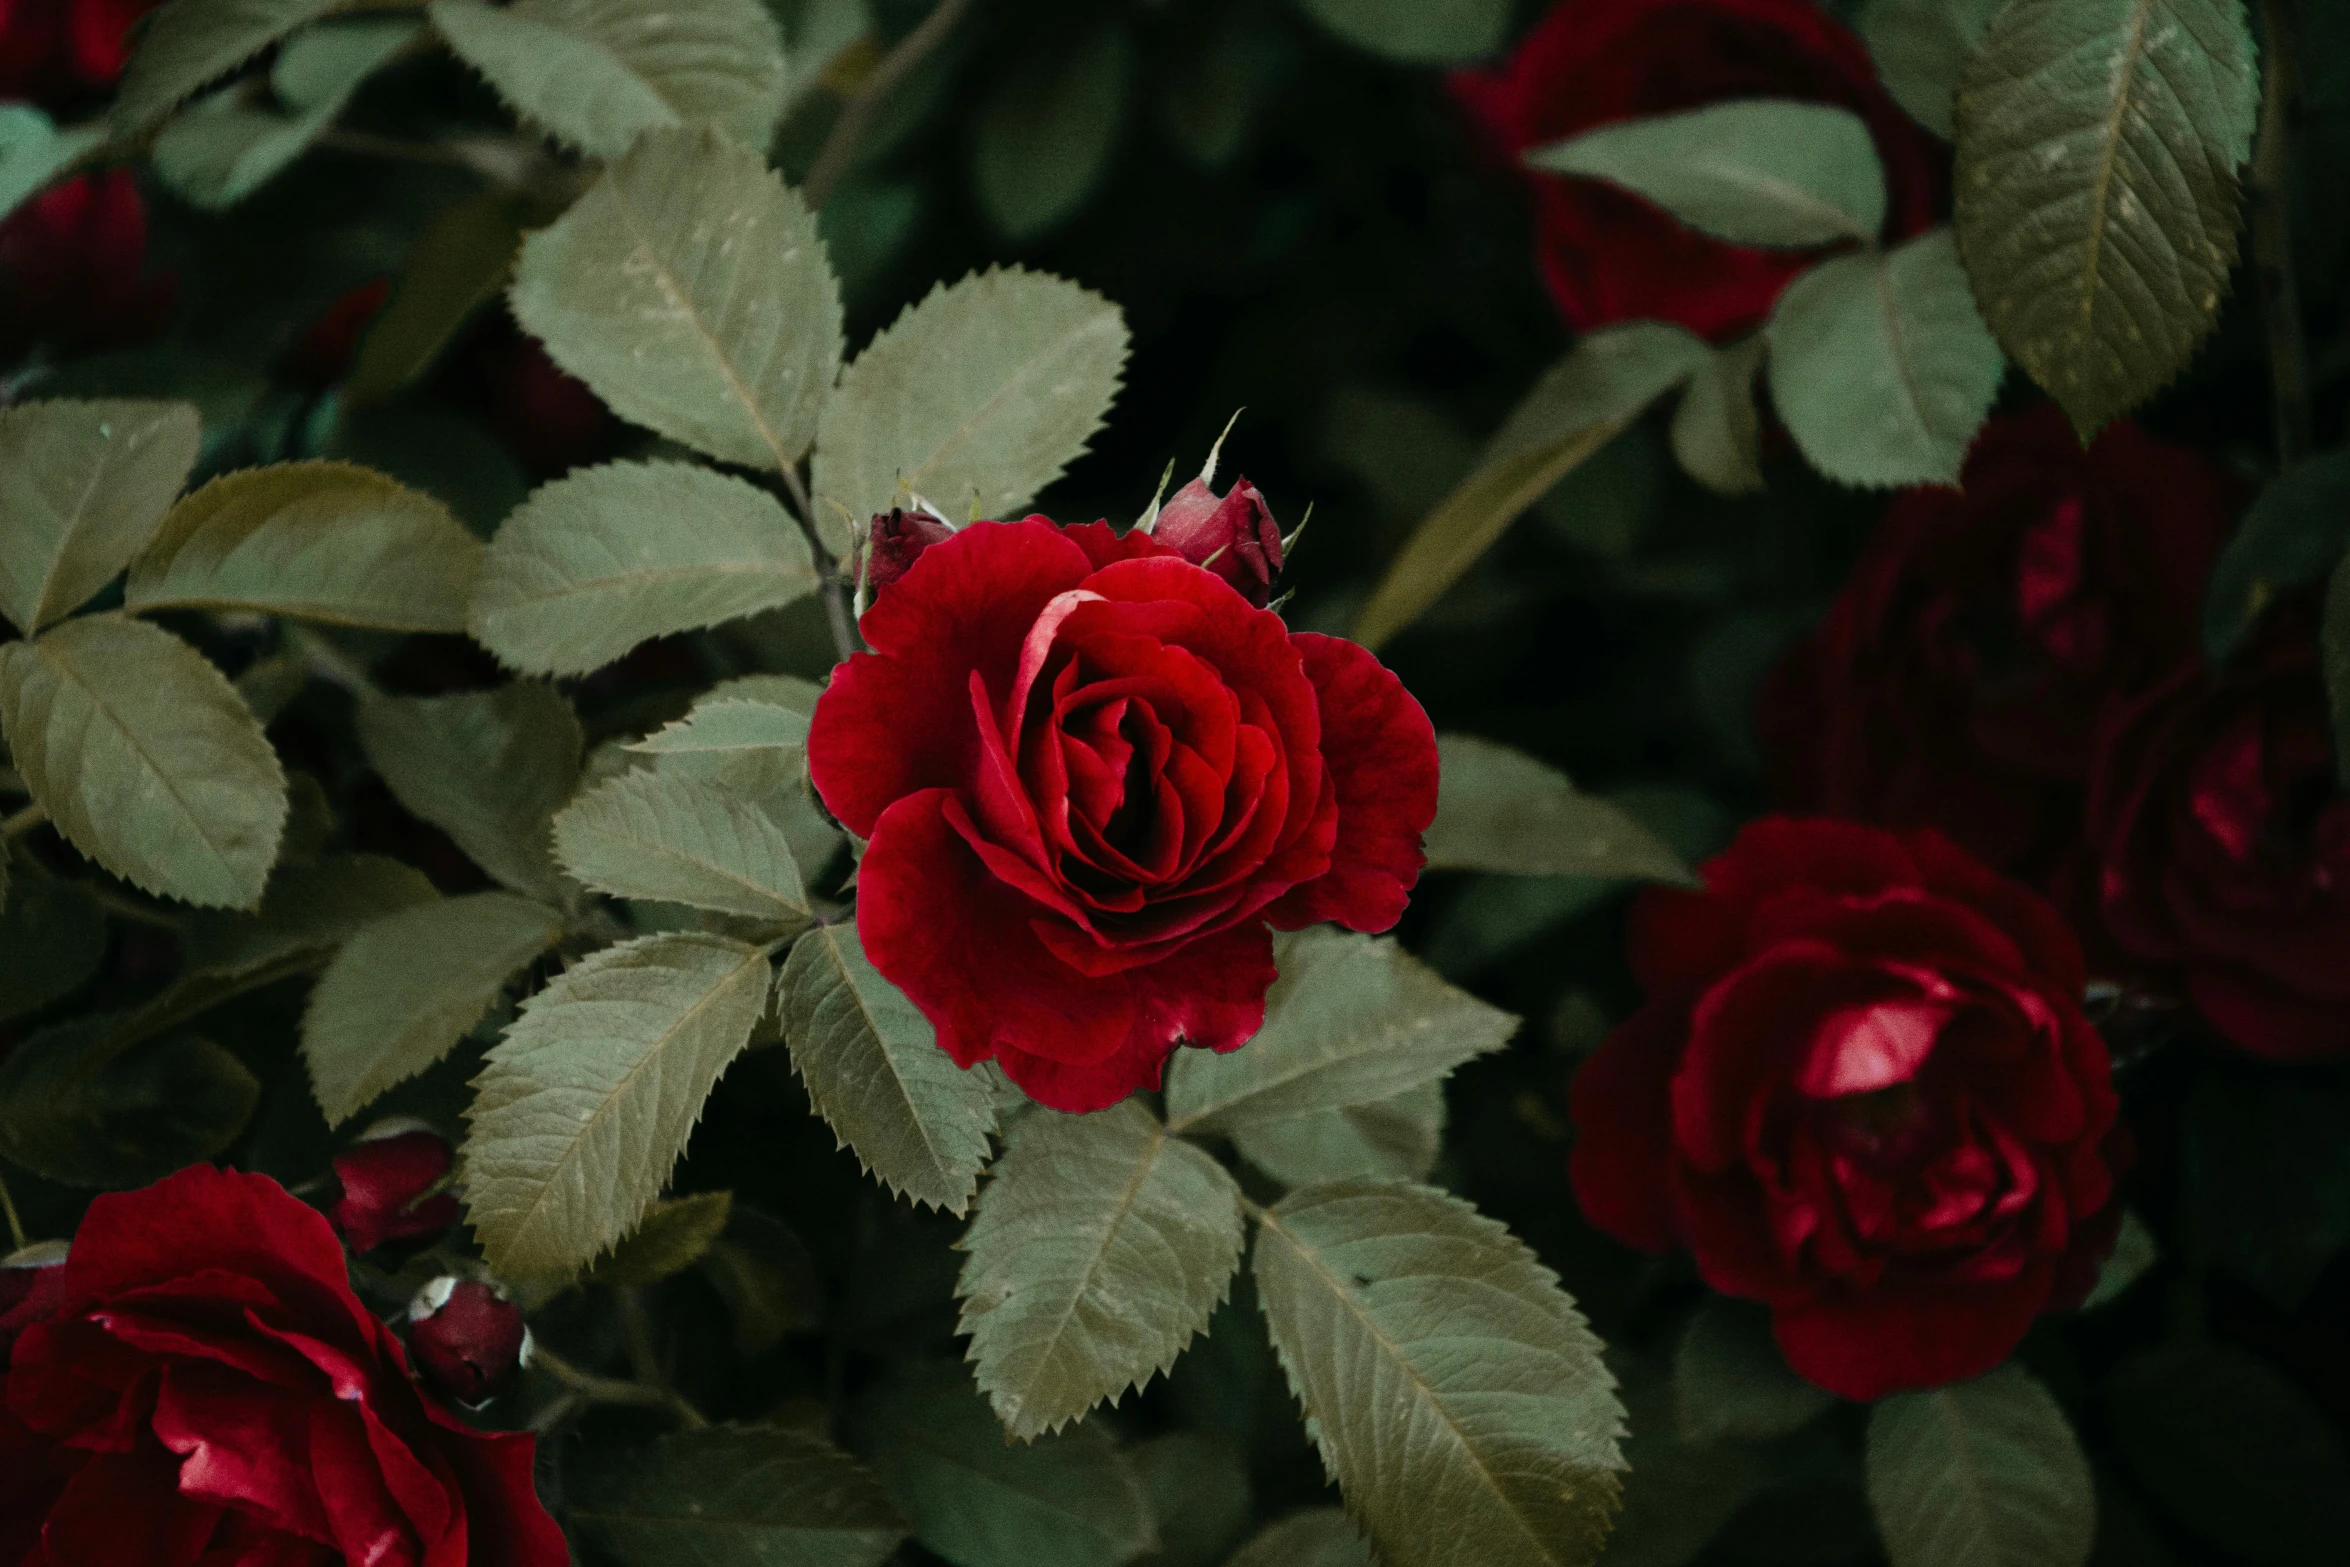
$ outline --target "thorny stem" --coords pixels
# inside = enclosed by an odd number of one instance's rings
[[[2298,281],[2291,234],[2292,134],[2298,88],[2288,19],[2279,0],[2261,0],[2267,79],[2257,148],[2251,167],[2251,232],[2256,287],[2266,334],[2272,381],[2275,435],[2280,470],[2293,467],[2308,455],[2314,444],[2312,405]]]
[[[846,174],[873,116],[904,79],[940,44],[972,4],[972,0],[940,0],[922,22],[890,51],[864,80],[842,110],[801,188],[809,207],[820,208],[836,184]]]

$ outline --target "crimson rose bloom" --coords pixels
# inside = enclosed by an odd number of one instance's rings
[[[1420,835],[1434,816],[1438,767],[1429,720],[1393,676],[1357,644],[1289,630],[1218,577],[1148,536],[1034,518],[972,525],[923,550],[862,618],[871,649],[842,665],[816,708],[809,739],[810,775],[827,805],[849,829],[872,840],[859,866],[858,925],[868,956],[935,1024],[940,1044],[964,1067],[992,1057],[1036,1101],[1067,1112],[1100,1109],[1157,1082],[1176,1044],[1230,1051],[1258,1030],[1274,972],[1267,923],[1289,930],[1328,920],[1369,932],[1392,927],[1423,862]]]
[[[399,1343],[350,1292],[341,1248],[324,1219],[267,1178],[195,1166],[140,1192],[99,1196],[90,1207],[68,1256],[0,1326],[19,1328],[0,1380],[0,1562],[51,1567],[565,1567],[565,1541],[533,1493],[531,1437],[473,1431],[426,1399],[411,1380]]]
[[[2204,1017],[2243,1049],[2269,1059],[2299,1061],[2350,1055],[2350,800],[2339,792],[2316,641],[2302,617],[2289,612],[2271,623],[2217,675],[2192,665],[2116,718],[2104,736],[2089,808],[2099,906],[2107,936],[2130,957],[2183,971],[2189,993]]]
[[[18,359],[37,341],[68,349],[127,347],[158,334],[166,325],[176,296],[176,279],[146,272],[147,212],[130,169],[117,168],[71,178],[31,198],[0,224],[0,366]]]
[[[2041,881],[2076,843],[2094,736],[2106,710],[2152,685],[2194,652],[2205,580],[2240,500],[2236,483],[2197,452],[2157,442],[2126,421],[2110,424],[2085,452],[2056,404],[1989,421],[1970,454],[1959,489],[1919,488],[1897,495],[1820,627],[1788,652],[1762,689],[1758,724],[1778,803],[1790,811],[1835,815],[1893,827],[1933,826],[1998,868]]]
[[[2077,942],[2050,906],[1929,832],[1900,835],[1847,823],[1773,818],[1751,825],[1705,871],[1703,892],[1649,891],[1634,907],[1630,960],[1648,1001],[1604,1043],[1573,1082],[1573,1183],[1587,1216],[1613,1236],[1646,1250],[1686,1243],[1713,1288],[1772,1306],[1776,1336],[1792,1367],[1820,1386],[1854,1400],[1974,1377],[2001,1363],[2039,1313],[2079,1301],[2116,1229],[2112,1174],[2103,1147],[2118,1112],[2105,1045],[2082,1013],[2083,965]]]
[[[1561,0],[1498,70],[1456,72],[1449,86],[1492,143],[1515,165],[1526,151],[1604,125],[1749,98],[1795,99],[1847,107],[1862,117],[1872,134],[1888,179],[1887,241],[1907,239],[1932,228],[1948,209],[1948,152],[1908,117],[1883,89],[1863,44],[1811,0]],[[1717,342],[1736,337],[1762,322],[1784,285],[1819,258],[1818,253],[1733,246],[1695,231],[1646,201],[1606,182],[1525,170],[1535,193],[1538,242],[1543,273],[1561,312],[1578,332],[1633,318],[1672,321]]]
[[[109,88],[127,64],[132,26],[163,0],[0,0],[0,99],[29,99],[53,108],[87,92]]]

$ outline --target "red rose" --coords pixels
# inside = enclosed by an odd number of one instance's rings
[[[1948,209],[1948,152],[1910,120],[1883,89],[1863,44],[1811,0],[1561,0],[1498,70],[1456,72],[1451,91],[1514,166],[1525,151],[1604,125],[1748,98],[1794,99],[1842,106],[1857,112],[1872,132],[1888,180],[1887,240],[1908,239],[1934,226]],[[1718,342],[1759,325],[1784,286],[1817,259],[1818,252],[1751,249],[1711,239],[1629,192],[1603,182],[1526,170],[1536,195],[1538,243],[1544,274],[1561,312],[1578,332],[1633,318],[1671,321]]]
[[[0,0],[0,99],[27,99],[52,108],[94,90],[109,88],[127,64],[133,26],[163,0]]]
[[[1166,502],[1155,519],[1152,535],[1164,546],[1220,576],[1256,606],[1263,607],[1270,601],[1271,585],[1281,570],[1283,555],[1281,535],[1262,493],[1242,476],[1222,498],[1215,495],[1204,478],[1191,481]]]
[[[1067,1111],[1096,1110],[1157,1082],[1176,1044],[1230,1051],[1257,1031],[1273,969],[1267,923],[1289,930],[1328,920],[1373,932],[1397,921],[1423,861],[1419,837],[1435,813],[1437,763],[1429,720],[1393,676],[1357,644],[1300,632],[1148,536],[1034,518],[971,525],[927,549],[862,618],[870,652],[840,667],[815,712],[808,745],[813,782],[838,819],[871,842],[859,869],[858,925],[869,957],[935,1024],[940,1044],[964,1067],[991,1057],[1038,1102]]]
[[[2098,860],[2097,901],[2107,937],[2130,958],[2182,970],[2189,993],[2204,1017],[2243,1049],[2266,1058],[2296,1061],[2350,1055],[2350,800],[2339,791],[2316,641],[2303,618],[2288,612],[2261,630],[2233,662],[2215,674],[2191,665],[2116,718],[2104,734],[2090,804],[2090,833]]]
[[[519,1376],[529,1358],[531,1339],[521,1308],[490,1282],[443,1276],[427,1283],[409,1303],[408,1343],[421,1378],[438,1391],[467,1405],[479,1405],[505,1391]]]
[[[323,1218],[266,1178],[196,1166],[139,1192],[100,1196],[91,1205],[39,1319],[21,1328],[0,1379],[0,1561],[35,1567],[145,1567],[149,1564],[416,1567],[564,1567],[567,1547],[533,1492],[530,1436],[473,1431],[426,1399],[411,1380],[399,1342],[350,1292],[341,1248]]]
[[[0,225],[0,364],[12,363],[38,341],[63,349],[122,347],[156,336],[167,323],[176,294],[176,279],[146,273],[147,216],[131,170],[117,168],[71,178],[31,198]]]
[[[432,1190],[450,1173],[455,1152],[447,1140],[427,1128],[392,1129],[366,1136],[333,1157],[331,1164],[341,1190],[326,1212],[329,1221],[353,1252],[365,1252],[391,1241],[421,1241],[443,1233],[460,1215],[455,1194]]]
[[[2050,906],[1929,832],[1901,835],[1847,823],[1771,818],[1750,826],[1705,872],[1704,892],[1650,891],[1635,904],[1630,958],[1648,1001],[1611,1036],[1573,1082],[1573,1183],[1586,1214],[1610,1235],[1648,1250],[1686,1243],[1713,1288],[1771,1305],[1778,1342],[1796,1371],[1854,1400],[1969,1378],[1999,1365],[2040,1312],[2078,1302],[2114,1234],[2113,1176],[2102,1148],[2118,1112],[2105,1046],[2080,1009],[2084,977],[2079,945]]]
[[[1975,444],[1958,489],[1920,488],[1897,495],[1820,627],[1788,652],[1762,689],[1758,724],[1780,806],[1896,827],[1934,826],[1998,868],[2043,879],[2076,840],[2093,739],[2102,713],[2163,677],[2195,648],[2205,579],[2240,501],[2236,483],[2196,452],[2156,442],[2126,421],[2110,425],[2085,452],[2054,403],[1989,422]]]
[[[903,576],[916,557],[931,546],[951,537],[956,530],[942,519],[926,511],[898,508],[873,516],[865,542],[870,552],[865,581],[867,596],[877,596]]]

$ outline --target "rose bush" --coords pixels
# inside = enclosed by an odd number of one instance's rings
[[[37,343],[63,351],[119,348],[153,338],[167,325],[178,293],[173,275],[151,271],[147,264],[148,216],[135,176],[125,168],[72,177],[35,196],[0,223],[0,364],[12,363]]]
[[[1885,239],[1895,242],[1922,233],[1947,215],[1948,151],[1893,103],[1860,41],[1810,0],[1567,0],[1555,6],[1500,68],[1458,72],[1450,88],[1494,149],[1514,166],[1525,151],[1605,125],[1746,98],[1791,98],[1848,107],[1867,123],[1885,168],[1889,197]],[[1718,342],[1759,325],[1786,284],[1818,258],[1818,252],[1754,249],[1717,241],[1610,183],[1524,170],[1535,198],[1537,241],[1543,276],[1561,313],[1578,332],[1633,318],[1673,321]]]
[[[2125,420],[2109,426],[2085,451],[2054,403],[1990,421],[1975,444],[1958,489],[1920,488],[1896,496],[1820,625],[1783,656],[1762,689],[1757,719],[1778,803],[1790,812],[1831,814],[1891,827],[1933,826],[1996,867],[2044,880],[2076,845],[2096,730],[2107,710],[2145,690],[2195,653],[2204,583],[2240,499],[2236,483],[2197,452],[2156,441]]]
[[[1929,832],[1900,834],[1843,823],[1772,818],[1754,824],[1704,870],[1703,892],[1651,891],[1636,904],[1630,958],[1647,1003],[1609,1037],[1574,1080],[1572,1180],[1585,1212],[1602,1230],[1646,1250],[1684,1243],[1714,1289],[1767,1303],[1789,1364],[1818,1385],[1855,1400],[1975,1377],[2003,1362],[2037,1314],[2077,1302],[2090,1285],[2117,1223],[2107,1142],[2118,1115],[2105,1045],[2083,1015],[2080,947],[2053,908]]]
[[[993,1059],[1038,1102],[1066,1111],[1096,1110],[1157,1082],[1175,1045],[1234,1050],[1260,1026],[1273,969],[1269,931],[1334,921],[1365,932],[1392,927],[1423,862],[1420,837],[1435,813],[1437,763],[1430,721],[1396,679],[1355,643],[1289,630],[1215,574],[1146,534],[1035,518],[971,525],[924,549],[862,618],[869,651],[840,667],[817,708],[809,736],[810,778],[848,829],[871,840],[858,872],[858,927],[871,961],[919,1006],[960,1065]]]
[[[196,1166],[141,1191],[96,1198],[62,1266],[46,1270],[0,1323],[0,1561],[32,1567],[315,1567],[345,1562],[373,1567],[562,1567],[568,1549],[532,1490],[532,1437],[474,1431],[434,1404],[412,1382],[401,1345],[350,1291],[342,1250],[324,1219],[266,1178]]]

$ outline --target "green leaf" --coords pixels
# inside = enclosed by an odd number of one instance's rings
[[[1118,391],[1131,339],[1119,309],[1099,296],[1060,278],[1004,267],[938,287],[879,334],[842,374],[839,390],[826,405],[812,472],[824,526],[839,530],[837,507],[860,528],[907,489],[953,516],[1012,517],[1085,449]]]
[[[1444,64],[1493,53],[1505,41],[1513,8],[1509,0],[1299,0],[1303,9],[1336,36],[1390,58],[1417,64]]]
[[[1895,1394],[1873,1406],[1866,1434],[1866,1478],[1870,1502],[1893,1567],[2082,1567],[2095,1533],[2096,1508],[2090,1470],[2063,1412],[2042,1385],[2020,1366],[2011,1364],[1978,1379],[1933,1391]]]
[[[1771,389],[1775,407],[1812,465],[1829,478],[1854,486],[1889,487],[1928,483],[1953,484],[2004,375],[2004,357],[1978,313],[1948,230],[1937,230],[1888,252],[1851,255],[1824,261],[1791,284],[1780,297],[1766,328]]]
[[[759,156],[708,131],[658,131],[643,137],[561,220],[527,240],[511,295],[513,312],[562,368],[584,381],[618,414],[713,457],[758,469],[787,469],[808,449],[841,358],[842,320],[839,294],[811,213]]]
[[[192,608],[253,611],[342,624],[411,632],[461,632],[483,552],[480,543],[437,501],[376,472],[342,462],[308,461],[244,470],[216,478],[177,504],[132,567],[125,604],[138,611]]]
[[[1554,1275],[1500,1225],[1444,1192],[1396,1183],[1353,1183],[1294,1193],[1264,1215],[1253,1270],[1272,1338],[1326,1465],[1378,1558],[1423,1567],[1585,1567],[1597,1556],[1619,1502],[1623,1413],[1596,1339]]]
[[[1352,636],[1375,648],[1424,613],[1501,535],[1509,524],[1587,458],[1604,447],[1652,403],[1687,380],[1707,361],[1707,345],[1680,327],[1654,322],[1632,322],[1591,333],[1538,381],[1489,443],[1474,470],[1422,521],[1393,562],[1356,620]]]
[[[2331,716],[2337,775],[2346,788],[2350,788],[2350,555],[2346,555],[2333,574],[2324,601],[2321,631],[2321,660]]]
[[[768,702],[705,697],[683,718],[623,748],[628,751],[659,756],[691,755],[715,758],[731,757],[747,752],[804,752],[812,713]]]
[[[1276,937],[1278,979],[1267,996],[1265,1024],[1249,1045],[1226,1055],[1188,1049],[1177,1053],[1168,1069],[1166,1099],[1169,1123],[1178,1132],[1228,1132],[1239,1126],[1377,1102],[1440,1079],[1469,1059],[1502,1048],[1519,1020],[1447,984],[1395,943],[1323,926]]]
[[[874,1567],[890,1557],[907,1531],[880,1485],[859,1464],[818,1436],[778,1427],[726,1425],[668,1435],[647,1446],[589,1448],[579,1456],[568,1474],[566,1520],[591,1547],[622,1567],[661,1567],[690,1562],[695,1567]]]
[[[1675,412],[1671,428],[1672,449],[1683,470],[1719,495],[1738,495],[1756,492],[1765,486],[1760,467],[1760,422],[1754,382],[1764,363],[1765,339],[1759,332],[1713,352],[1693,376]]]
[[[2278,599],[2324,579],[2350,548],[2350,452],[2332,452],[2310,459],[2270,480],[2253,502],[2211,572],[2204,603],[2203,642],[2207,657],[2216,663],[2229,657],[2249,630]]]
[[[79,884],[53,876],[28,856],[9,866],[7,852],[0,850],[0,986],[0,1019],[12,1019],[36,1012],[75,990],[95,975],[105,955],[108,935],[104,915],[92,894]]]
[[[0,610],[28,636],[84,604],[129,564],[159,524],[194,464],[202,435],[195,409],[185,403],[41,401],[0,410]]]
[[[1125,27],[1112,23],[1095,29],[1064,54],[1043,57],[1000,78],[980,108],[972,141],[975,188],[981,209],[1007,238],[1024,241],[1046,232],[1077,211],[1107,169],[1123,120],[1135,67],[1135,47]]]
[[[2152,1233],[2135,1209],[2124,1209],[2113,1248],[2102,1265],[2096,1282],[2078,1308],[2084,1311],[2095,1310],[2119,1298],[2144,1277],[2160,1259],[2160,1248]]]
[[[1226,1567],[1372,1567],[1369,1548],[1342,1509],[1321,1507],[1295,1512],[1262,1530],[1231,1558]]]
[[[641,1221],[589,1272],[588,1283],[622,1288],[650,1286],[692,1266],[704,1256],[726,1228],[732,1207],[732,1193],[720,1190],[657,1202]]]
[[[0,645],[0,725],[26,786],[69,842],[105,868],[148,891],[200,905],[251,907],[259,902],[288,812],[286,776],[261,729],[226,678],[196,650],[163,630],[116,614],[67,621],[33,641]]]
[[[777,924],[797,924],[808,914],[808,898],[784,829],[757,806],[722,789],[688,778],[636,772],[617,777],[579,797],[554,819],[556,853],[566,871],[587,886],[618,896],[675,902]]]
[[[509,666],[533,673],[582,674],[612,662],[649,638],[705,627],[791,602],[815,590],[819,580],[804,536],[776,500],[743,480],[684,462],[609,463],[542,485],[500,528],[487,551],[471,613],[472,634]]]
[[[560,1276],[589,1262],[637,1224],[666,1182],[716,1081],[744,1046],[765,1007],[771,969],[762,950],[711,935],[667,933],[598,951],[566,972],[530,1001],[489,1055],[467,1116],[471,1129],[464,1151],[468,1215],[491,1268],[508,1277]]]
[[[344,0],[173,0],[149,17],[129,62],[109,118],[116,137],[131,139],[156,125],[183,101],[260,53],[270,45],[337,8]]]
[[[1887,91],[1913,118],[1947,142],[1956,139],[1956,95],[1962,78],[2004,0],[1867,0],[1857,24]]]
[[[1783,99],[1730,100],[1693,110],[1610,124],[1527,152],[1527,164],[1553,173],[1604,180],[1660,206],[1687,225],[1734,244],[1802,249],[1848,241],[1873,242],[1885,223],[1885,175],[1867,126],[1849,108]]]
[[[1669,847],[1617,806],[1578,792],[1562,773],[1514,749],[1476,737],[1456,734],[1439,737],[1440,794],[1436,818],[1425,836],[1429,868],[1478,870],[1533,875],[1582,875],[1695,884],[1690,871]]]
[[[2239,168],[2249,156],[2260,96],[2256,54],[2242,0],[2065,0],[2003,6],[1965,74],[1958,98],[1954,207],[1959,246],[1978,301],[1997,339],[2067,411],[2083,438],[2171,382],[2213,326],[2235,264],[2240,223]]]
[[[104,125],[79,127],[59,132],[47,114],[29,104],[0,104],[0,219],[5,219],[16,207],[55,180],[104,141]]]
[[[1629,1470],[1624,1479],[1623,1505],[1601,1560],[1609,1567],[1679,1567],[1695,1558],[1776,1477],[1761,1448],[1748,1444],[1706,1444],[1687,1440],[1675,1414],[1673,1386],[1658,1384],[1625,1392],[1630,1434],[1623,1448]]]
[[[385,304],[369,324],[340,394],[346,410],[379,403],[422,377],[477,312],[499,296],[511,278],[525,232],[552,216],[526,193],[494,188],[483,190],[442,210],[422,231]]]
[[[165,125],[154,141],[153,154],[157,174],[174,192],[199,207],[216,210],[235,205],[289,166],[338,118],[354,92],[423,31],[419,23],[395,18],[322,25],[293,39],[280,54],[274,76],[291,112],[258,106],[242,88],[233,87],[198,102]]]
[[[869,1462],[908,1518],[918,1541],[956,1567],[1121,1567],[1156,1544],[1155,1530],[1140,1480],[1101,1422],[1087,1423],[1028,1444],[1009,1443],[987,1404],[977,1397],[960,1365],[938,1362],[910,1368],[862,1399],[851,1420]]]
[[[777,1001],[791,1058],[815,1108],[862,1165],[888,1188],[912,1201],[960,1215],[965,1212],[987,1160],[996,1119],[985,1074],[963,1070],[938,1046],[929,1021],[867,960],[853,925],[824,925],[810,931],[795,943],[777,981]]]
[[[433,0],[428,15],[456,53],[485,77],[519,116],[593,158],[618,158],[645,132],[700,122],[714,125],[747,148],[765,149],[783,105],[785,58],[775,22],[759,0],[687,0],[648,8],[641,0],[521,0],[501,10],[472,0]]]
[[[216,1157],[241,1133],[259,1100],[259,1084],[234,1055],[208,1041],[184,1035],[120,1047],[113,1032],[121,1016],[101,1014],[77,1018],[31,1035],[0,1061],[0,1156],[47,1179],[71,1186],[126,1189],[147,1184],[182,1166]]]
[[[1155,1437],[1130,1449],[1129,1458],[1144,1482],[1160,1538],[1160,1549],[1145,1558],[1145,1567],[1219,1567],[1229,1549],[1247,1529],[1252,1513],[1249,1479],[1242,1455],[1234,1445],[1197,1431],[1182,1430]]]
[[[493,690],[424,698],[374,697],[362,703],[356,715],[357,733],[370,761],[403,808],[447,833],[468,856],[502,883],[546,901],[561,902],[564,888],[552,858],[550,823],[577,786],[583,737],[569,703],[551,687],[535,682],[520,682]]]
[[[1682,1439],[1694,1444],[1763,1440],[1787,1435],[1809,1423],[1836,1403],[1834,1396],[1810,1384],[1789,1367],[1773,1339],[1768,1310],[1719,1296],[1709,1296],[1685,1329],[1675,1352],[1672,1385],[1677,1426]]]
[[[542,904],[510,893],[485,892],[413,906],[370,922],[347,940],[312,991],[302,1025],[302,1051],[318,1103],[331,1126],[355,1116],[380,1094],[439,1061],[482,1018],[513,975],[551,947],[562,931],[562,917]]]
[[[786,105],[813,89],[854,44],[874,34],[867,0],[770,0],[770,5],[782,28],[787,66]]]
[[[826,1287],[804,1242],[783,1222],[738,1203],[732,1206],[726,1231],[699,1260],[696,1268],[722,1299],[734,1320],[733,1343],[736,1354],[751,1359],[774,1348],[789,1333],[817,1329],[827,1320]]]
[[[1021,1121],[981,1195],[962,1247],[969,1255],[956,1289],[962,1303],[957,1331],[969,1334],[978,1383],[1013,1439],[1026,1440],[1059,1429],[1106,1397],[1113,1402],[1167,1370],[1229,1291],[1244,1245],[1239,1188],[1220,1164],[1192,1144],[1173,1137],[1150,1110],[1131,1100],[1099,1113],[1073,1116],[1044,1111]]]
[[[1429,1081],[1384,1099],[1260,1121],[1243,1121],[1229,1129],[1234,1146],[1249,1162],[1290,1188],[1356,1179],[1425,1180],[1436,1165],[1445,1119],[1445,1101],[1442,1081]]]

